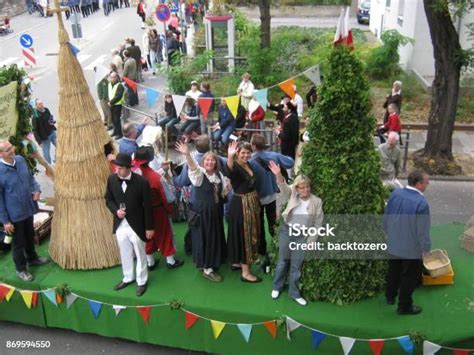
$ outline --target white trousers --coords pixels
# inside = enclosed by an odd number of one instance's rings
[[[145,242],[141,240],[133,230],[125,219],[124,219],[116,231],[116,236],[118,241],[120,252],[123,274],[123,282],[131,282],[135,280],[133,267],[134,265],[134,253],[136,257],[136,280],[138,285],[141,286],[147,283],[148,273],[145,248]]]

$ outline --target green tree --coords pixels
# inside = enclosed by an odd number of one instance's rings
[[[431,108],[428,120],[429,124],[426,143],[424,149],[419,152],[420,158],[416,164],[431,173],[443,174],[460,173],[460,168],[453,164],[452,143],[452,138],[457,110],[457,106],[459,94],[460,75],[462,68],[468,65],[472,57],[472,51],[466,51],[461,48],[459,37],[454,24],[454,20],[465,15],[472,5],[470,0],[449,1],[445,0],[424,0],[424,8],[430,32],[435,62],[435,75],[432,86],[432,95]]]
[[[311,178],[313,192],[322,199],[325,215],[371,215],[381,213],[386,193],[379,176],[380,165],[378,156],[375,150],[372,136],[377,122],[370,112],[371,105],[368,81],[364,76],[362,63],[344,47],[336,47],[331,52],[324,82],[320,88],[320,100],[316,109],[311,112],[309,129],[310,141],[304,149],[302,171]],[[373,295],[383,288],[386,265],[385,261],[369,260],[307,260],[304,265],[301,285],[306,297],[313,300],[323,300],[339,304],[355,301]]]

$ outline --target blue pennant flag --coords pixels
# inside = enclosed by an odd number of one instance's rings
[[[252,329],[252,325],[250,324],[237,324],[238,328],[246,341],[248,344]]]
[[[97,319],[98,316],[100,312],[102,307],[102,303],[90,300],[88,300],[89,305],[91,310],[93,313],[95,319]]]
[[[72,52],[74,56],[78,56],[76,55],[80,52],[79,48],[76,47],[69,42],[68,43],[69,47]]]
[[[400,345],[406,353],[411,354],[413,353],[413,344],[409,336],[404,336],[397,338],[397,339]]]
[[[160,93],[157,91],[153,89],[149,88],[145,88],[145,90],[147,98],[147,105],[150,109],[151,108],[156,100],[159,96]]]
[[[267,110],[268,98],[268,89],[262,89],[255,92],[254,93],[255,98],[260,104],[265,111]]]
[[[48,300],[56,306],[58,305],[56,299],[56,292],[53,288],[53,290],[44,291],[43,293],[48,299]]]
[[[319,346],[321,342],[325,339],[327,335],[322,333],[315,330],[312,330],[311,334],[312,338],[313,349],[316,350]]]

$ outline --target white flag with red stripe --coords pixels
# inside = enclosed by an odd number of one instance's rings
[[[334,46],[341,45],[347,45],[350,49],[354,49],[352,33],[349,23],[349,15],[350,7],[340,9],[342,10],[338,21],[337,28],[334,40]]]

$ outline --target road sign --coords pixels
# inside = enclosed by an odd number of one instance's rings
[[[155,14],[157,19],[161,22],[165,23],[166,22],[170,19],[171,13],[169,6],[165,4],[159,4],[156,9],[156,10]]]
[[[178,7],[174,4],[172,4],[170,8],[171,12],[173,13],[177,13],[179,12]]]
[[[32,47],[33,43],[33,39],[29,34],[25,33],[20,37],[20,43],[22,47],[27,49],[31,47]]]
[[[34,53],[34,48],[30,47],[31,48],[24,48],[23,47],[22,52],[24,59],[25,63],[25,67],[26,66],[34,67],[32,66],[36,65],[36,59]]]
[[[74,24],[79,24],[81,21],[81,17],[79,13],[77,12],[72,12],[70,17],[70,21]]]

